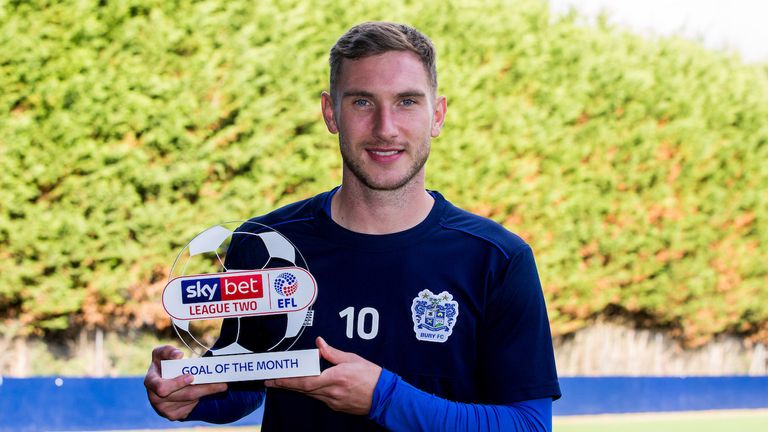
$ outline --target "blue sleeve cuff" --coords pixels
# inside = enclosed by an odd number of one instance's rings
[[[382,424],[383,416],[391,400],[398,381],[401,380],[399,376],[391,372],[384,368],[382,368],[380,376],[375,387],[372,399],[371,411],[369,413],[368,417],[376,421],[380,424]]]

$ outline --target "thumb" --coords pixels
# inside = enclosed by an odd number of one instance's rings
[[[318,337],[316,340],[316,344],[320,352],[321,357],[335,365],[340,363],[352,361],[358,357],[355,354],[347,352],[342,351],[332,347],[324,341],[323,337]]]

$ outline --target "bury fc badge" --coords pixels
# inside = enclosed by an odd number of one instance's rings
[[[426,289],[421,291],[413,301],[411,309],[415,335],[418,340],[434,342],[445,342],[451,334],[459,313],[458,304],[448,292],[444,291],[437,295],[433,294],[430,290]]]

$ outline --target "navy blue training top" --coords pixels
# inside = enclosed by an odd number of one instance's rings
[[[436,201],[426,219],[411,229],[388,235],[361,234],[347,230],[334,222],[324,210],[332,191],[287,206],[252,220],[273,227],[289,239],[307,262],[297,263],[308,268],[319,285],[312,326],[305,327],[299,338],[288,341],[292,349],[312,349],[317,335],[339,350],[353,352],[393,372],[417,388],[449,400],[468,403],[503,404],[549,397],[556,399],[560,397],[548,320],[543,295],[531,249],[523,240],[496,223],[453,206],[437,192],[430,192]],[[369,418],[334,412],[323,403],[299,393],[268,388],[263,426],[265,430],[377,430],[381,428]],[[285,316],[242,318],[239,343],[257,352],[266,350],[285,329]],[[262,268],[264,261],[246,241],[233,241],[227,257],[227,268]],[[224,322],[218,346],[233,342],[237,326],[234,319]],[[232,389],[264,389],[259,384],[230,384]]]

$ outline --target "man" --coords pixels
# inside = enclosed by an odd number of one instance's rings
[[[313,325],[307,328],[294,349],[318,348],[329,365],[320,376],[268,380],[263,430],[522,430],[551,430],[551,402],[560,396],[545,305],[531,250],[522,240],[496,223],[456,208],[436,192],[425,190],[425,166],[432,138],[439,136],[447,111],[446,98],[437,96],[435,56],[431,41],[411,27],[388,23],[365,23],[348,30],[330,51],[330,92],[321,94],[322,113],[329,132],[338,134],[343,164],[342,186],[254,220],[281,230],[305,255],[319,286]],[[190,385],[191,375],[163,381],[159,375],[159,360],[180,357],[181,352],[169,346],[156,348],[145,382],[151,403],[160,414],[172,419],[200,419],[213,422],[230,422],[250,413],[264,401],[263,387],[259,383]],[[245,244],[231,245],[228,266],[242,269],[255,266]],[[222,329],[222,340],[232,336],[227,324]]]

